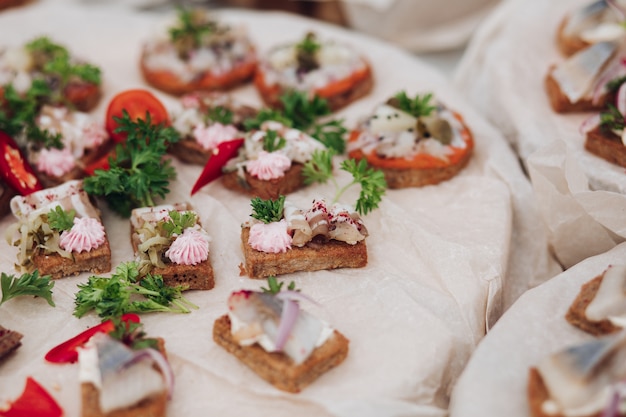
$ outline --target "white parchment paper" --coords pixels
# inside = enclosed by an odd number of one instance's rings
[[[579,130],[580,125],[591,113],[560,115],[552,112],[544,87],[544,79],[549,66],[564,59],[557,50],[555,38],[557,25],[568,12],[589,2],[585,0],[568,1],[512,0],[501,4],[478,31],[460,65],[455,77],[455,84],[484,115],[501,130],[517,152],[530,173],[535,194],[556,255],[562,264],[568,267],[590,256],[602,253],[624,239],[624,207],[626,203],[626,177],[624,168],[610,163],[584,150],[584,137]]]
[[[186,296],[201,308],[188,315],[155,314],[143,316],[148,334],[164,337],[178,383],[167,413],[172,416],[228,415],[315,416],[443,416],[446,412],[450,390],[477,343],[508,304],[527,288],[556,274],[558,269],[546,250],[547,240],[533,204],[530,186],[502,138],[447,84],[443,77],[411,56],[380,41],[323,24],[285,14],[224,11],[224,19],[245,24],[262,52],[279,42],[296,40],[309,30],[352,44],[371,59],[377,83],[371,95],[339,113],[350,125],[390,95],[404,88],[410,93],[434,91],[441,100],[464,115],[476,138],[475,155],[467,168],[457,178],[434,187],[389,191],[379,210],[367,216],[369,261],[367,268],[294,274],[286,278],[322,304],[322,308],[308,307],[335,326],[350,339],[350,352],[345,362],[298,395],[290,395],[274,389],[213,343],[211,336],[213,321],[226,312],[226,299],[233,290],[260,287],[263,283],[239,276],[239,264],[244,260],[240,247],[240,225],[250,213],[249,198],[224,189],[218,180],[190,198],[190,190],[202,168],[173,162],[179,174],[167,202],[191,201],[212,238],[210,257],[216,272],[216,288],[205,292],[189,292]],[[137,68],[140,44],[165,16],[161,13],[139,14],[100,3],[85,7],[73,2],[39,1],[31,6],[0,13],[0,34],[3,42],[17,44],[46,33],[103,68],[105,96],[96,113],[102,115],[110,97],[125,88],[145,87]],[[14,398],[21,392],[26,376],[32,375],[53,393],[70,417],[78,415],[79,399],[76,366],[58,366],[44,363],[45,351],[99,321],[93,314],[79,320],[72,316],[75,286],[88,278],[86,274],[57,281],[53,294],[58,307],[50,308],[43,300],[15,299],[0,307],[0,324],[25,334],[22,348],[0,366],[0,402]],[[102,204],[104,221],[113,249],[113,265],[132,259],[128,221],[115,216]],[[332,192],[331,185],[310,187],[289,196],[299,205]],[[0,241],[0,267],[11,273],[16,250]],[[240,100],[256,106],[261,102],[250,85],[233,92]],[[346,194],[346,202],[356,201],[358,189]],[[174,106],[173,98],[157,93],[170,106]],[[0,221],[1,234],[13,219]],[[348,175],[339,173],[339,182],[347,182]]]
[[[567,311],[579,292],[581,286],[603,272],[609,265],[623,263],[626,252],[626,244],[622,243],[606,253],[585,260],[544,284],[524,294],[504,315],[479,345],[455,387],[450,406],[450,416],[476,417],[497,416],[525,417],[530,415],[526,393],[528,369],[552,353],[573,345],[592,339],[592,336],[569,324],[564,318]]]

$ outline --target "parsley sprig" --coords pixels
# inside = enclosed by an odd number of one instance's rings
[[[398,109],[406,112],[415,117],[427,116],[436,109],[436,106],[431,104],[430,102],[433,96],[431,92],[422,96],[418,94],[413,98],[408,97],[405,91],[401,91],[388,101],[388,104]]]
[[[125,110],[122,118],[114,118],[120,126],[114,132],[126,132],[128,136],[125,144],[118,144],[115,151],[115,156],[109,159],[110,170],[96,170],[94,175],[84,179],[84,188],[89,194],[104,197],[112,209],[124,217],[129,217],[132,209],[137,207],[154,206],[156,197],[164,198],[169,191],[170,180],[174,179],[176,174],[169,159],[164,159],[168,145],[181,139],[175,128],[152,124],[150,115],[147,111],[145,119],[132,120]]]
[[[48,223],[51,228],[60,232],[72,229],[74,219],[76,213],[74,209],[68,211],[64,210],[61,206],[56,206],[55,208],[50,210],[47,215]]]
[[[298,71],[308,72],[319,68],[319,63],[316,54],[321,48],[321,44],[318,42],[314,33],[308,32],[300,43],[296,44],[296,56],[298,63]]]
[[[176,210],[172,210],[168,212],[170,219],[164,222],[162,226],[168,235],[169,236],[176,234],[180,235],[186,228],[193,227],[197,222],[197,216],[194,212],[190,211],[180,212]]]
[[[611,104],[608,104],[606,110],[600,114],[600,125],[602,129],[610,131],[617,130],[622,130],[626,128],[626,120],[617,107]]]
[[[268,287],[261,287],[261,289],[264,293],[277,294],[281,291],[284,284],[284,282],[278,282],[275,276],[268,276],[267,281]],[[300,291],[296,287],[295,281],[291,281],[287,286],[287,290],[296,291]]]
[[[113,317],[112,321],[114,325],[114,329],[108,333],[111,337],[123,343],[127,346],[134,350],[137,350],[145,348],[150,348],[158,350],[158,340],[155,338],[148,338],[143,328],[143,324],[130,321],[122,321],[120,317]]]
[[[272,130],[268,130],[265,135],[263,139],[263,149],[268,152],[273,152],[278,150],[284,148],[286,144],[286,140],[281,136],[279,136],[278,132]]]
[[[35,270],[31,273],[25,273],[18,278],[13,275],[9,275],[3,272],[0,276],[0,288],[2,292],[2,296],[0,299],[0,305],[9,300],[15,297],[29,295],[44,298],[50,306],[56,306],[52,299],[52,293],[51,289],[55,286],[49,275],[39,276],[39,271]]]
[[[126,313],[171,312],[176,313],[189,313],[191,308],[198,308],[182,296],[183,286],[170,287],[165,285],[161,276],[149,274],[139,280],[139,270],[137,262],[127,262],[119,265],[114,273],[110,278],[91,276],[86,284],[78,284],[79,290],[76,295],[74,315],[79,318],[93,310],[102,318],[118,317]]]
[[[309,184],[314,182],[325,183],[331,180],[337,190],[332,203],[338,202],[345,191],[355,185],[360,185],[361,190],[354,209],[361,215],[365,215],[377,208],[386,190],[387,185],[383,172],[370,167],[364,159],[357,161],[353,159],[344,160],[341,164],[340,168],[353,176],[353,181],[341,188],[333,175],[332,160],[333,153],[329,150],[324,151],[315,151],[312,156],[312,159],[304,165],[303,174],[305,177],[305,182]]]
[[[345,142],[344,137],[348,130],[343,125],[343,120],[335,120],[320,122],[319,119],[332,113],[326,99],[315,96],[310,99],[306,92],[292,91],[281,95],[282,110],[268,109],[262,109],[255,117],[244,121],[245,130],[259,129],[264,121],[276,121],[293,128],[303,131],[319,141],[328,148],[333,149],[340,154],[345,151]]]
[[[214,33],[217,29],[217,22],[210,20],[202,10],[196,9],[192,9],[178,8],[178,19],[177,26],[170,28],[169,33],[172,41],[176,47],[179,53],[183,58],[187,57],[192,50],[200,47],[204,42],[205,38]]]
[[[256,197],[251,200],[251,205],[253,210],[251,216],[256,219],[263,221],[265,223],[269,223],[282,220],[283,215],[285,196],[281,195],[278,199],[274,200],[270,199],[266,200]]]
[[[233,123],[234,115],[233,111],[223,106],[216,106],[211,108],[207,112],[207,118],[214,122],[220,123],[224,125],[229,125]]]

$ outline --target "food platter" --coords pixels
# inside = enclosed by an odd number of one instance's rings
[[[176,379],[176,390],[168,406],[168,415],[203,416],[217,413],[233,416],[257,414],[272,415],[398,416],[403,415],[443,416],[446,412],[449,392],[478,342],[502,311],[523,290],[550,277],[558,269],[548,254],[544,232],[536,215],[528,183],[500,135],[481,118],[438,73],[410,55],[383,42],[325,24],[285,14],[225,10],[218,13],[222,18],[245,25],[261,53],[287,38],[294,39],[311,30],[353,45],[368,55],[374,69],[375,85],[371,94],[338,113],[350,127],[384,98],[402,89],[412,92],[431,91],[451,108],[462,114],[476,139],[475,155],[461,175],[437,186],[389,191],[379,210],[365,217],[368,230],[368,266],[362,269],[297,273],[286,277],[322,305],[306,307],[334,325],[350,340],[350,352],[346,361],[297,396],[276,391],[211,341],[213,321],[226,312],[228,294],[241,288],[257,289],[264,283],[239,276],[239,264],[244,260],[240,246],[240,224],[249,218],[250,198],[225,189],[218,180],[191,197],[190,190],[202,168],[172,161],[178,175],[165,202],[190,201],[211,237],[210,256],[217,276],[214,290],[190,292],[185,296],[200,308],[189,314],[150,314],[142,317],[148,335],[163,336]],[[120,90],[146,86],[137,67],[141,43],[172,16],[161,12],[138,12],[118,3],[58,1],[48,0],[0,13],[0,33],[4,42],[18,44],[45,33],[103,68],[104,98],[94,114],[103,116],[106,104]],[[24,298],[12,300],[0,307],[2,326],[24,333],[23,346],[0,365],[0,402],[16,398],[27,376],[34,376],[57,399],[69,417],[79,415],[79,387],[75,365],[58,366],[44,362],[44,353],[56,345],[99,321],[95,314],[78,320],[72,314],[77,284],[86,281],[88,274],[57,280],[54,290],[55,308],[50,308],[43,300]],[[132,259],[129,221],[116,216],[102,201],[103,220],[112,245],[112,265]],[[289,196],[298,204],[331,192],[330,184],[306,188]],[[11,274],[16,251],[3,241],[0,245],[0,268]],[[235,97],[250,105],[261,105],[252,85],[234,90]],[[174,98],[154,91],[169,108],[177,106]],[[0,232],[4,232],[14,219],[7,217],[0,222]],[[337,173],[338,182],[347,181],[346,174]],[[354,193],[345,195],[348,200],[357,199]]]

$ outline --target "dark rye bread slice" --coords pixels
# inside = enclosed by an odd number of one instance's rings
[[[621,138],[612,132],[606,132],[599,127],[598,127],[586,133],[585,149],[594,154],[614,164],[626,167],[626,146],[622,143]]]
[[[603,109],[607,104],[613,102],[615,97],[615,93],[606,93],[600,97],[596,103],[593,102],[591,98],[584,98],[574,103],[573,104],[563,92],[552,74],[556,66],[551,66],[545,79],[545,88],[551,106],[554,111],[558,113],[567,113],[580,112],[599,111]]]
[[[0,180],[0,219],[11,212],[10,206],[10,202],[12,198],[16,195],[16,192],[10,187]]]
[[[100,408],[99,401],[100,401],[98,388],[91,383],[81,383],[81,396],[82,400],[81,417],[164,417],[166,414],[166,409],[168,397],[167,390],[144,399],[138,403],[126,408],[112,411],[108,413],[103,413]],[[164,339],[158,337],[158,350],[166,357],[165,345]]]
[[[231,331],[231,323],[228,315],[223,315],[215,321],[213,329],[213,340],[227,351],[235,356],[258,375],[277,388],[292,393],[298,393],[326,372],[340,364],[348,355],[349,340],[339,332],[335,330],[329,339],[321,346],[315,349],[303,363],[296,365],[286,354],[278,352],[267,352],[257,344],[242,346],[233,339]]]
[[[588,306],[594,298],[604,277],[604,273],[583,285],[577,297],[570,307],[565,317],[569,323],[583,330],[596,336],[619,332],[622,328],[614,325],[607,319],[599,321],[591,321],[586,317],[585,312]]]
[[[109,242],[105,234],[105,240],[102,245],[88,252],[72,253],[72,258],[66,258],[57,253],[50,254],[46,254],[40,249],[36,249],[31,259],[35,269],[38,269],[41,275],[50,275],[52,279],[58,279],[66,276],[75,275],[84,272],[90,272],[94,274],[108,273],[111,269],[111,252]]]
[[[293,247],[282,253],[265,253],[252,248],[248,243],[250,227],[242,227],[241,235],[245,261],[245,265],[240,265],[241,275],[247,274],[250,278],[261,279],[268,277],[302,271],[328,270],[342,268],[359,268],[367,265],[367,249],[365,239],[353,245],[335,240],[322,243],[309,242],[303,247]]]
[[[9,330],[0,325],[0,359],[4,358],[21,346],[21,340],[23,335],[15,331]]]
[[[304,165],[299,163],[293,163],[291,167],[286,171],[284,176],[279,178],[268,180],[262,180],[255,177],[244,170],[244,174],[245,178],[240,177],[237,171],[226,173],[222,176],[223,185],[229,189],[245,193],[253,197],[258,197],[262,199],[277,199],[282,195],[286,195],[304,187],[304,179],[302,172]]]

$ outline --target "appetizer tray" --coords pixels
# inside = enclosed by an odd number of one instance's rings
[[[549,66],[565,60],[557,49],[556,34],[558,25],[568,13],[589,3],[585,0],[548,2],[515,0],[502,3],[485,22],[472,41],[457,71],[454,83],[486,118],[498,127],[517,152],[530,175],[539,207],[557,257],[564,266],[569,267],[586,258],[607,251],[626,237],[626,232],[620,219],[626,205],[626,179],[624,169],[584,150],[585,135],[580,131],[581,124],[596,113],[556,114],[551,107],[543,84]],[[584,241],[575,237],[582,230],[586,230]]]
[[[214,320],[225,312],[228,295],[238,289],[257,289],[265,283],[238,275],[243,256],[240,245],[240,226],[250,214],[250,198],[225,189],[217,180],[190,198],[190,190],[202,168],[173,161],[178,175],[165,202],[191,202],[211,237],[210,256],[215,272],[216,286],[210,291],[190,291],[184,295],[200,308],[189,314],[150,313],[141,317],[148,335],[164,337],[176,379],[175,391],[167,409],[170,416],[249,415],[283,416],[304,415],[365,416],[445,416],[451,389],[480,339],[505,308],[526,289],[556,274],[559,269],[548,254],[545,233],[534,206],[531,188],[504,140],[439,74],[410,55],[386,43],[314,21],[278,13],[260,13],[226,10],[218,13],[226,21],[245,25],[261,53],[277,43],[293,40],[310,31],[351,44],[370,59],[376,78],[372,93],[339,113],[349,127],[389,95],[404,89],[412,93],[432,92],[443,102],[463,115],[476,140],[475,153],[467,168],[456,178],[436,186],[388,191],[379,210],[367,215],[369,264],[364,268],[293,274],[279,279],[293,282],[322,306],[305,306],[338,329],[351,341],[347,360],[298,395],[282,393],[269,385],[214,343],[211,337]],[[102,68],[104,97],[94,114],[102,116],[110,97],[127,88],[148,88],[139,75],[138,60],[142,41],[161,29],[161,23],[173,17],[174,12],[138,12],[119,2],[40,1],[0,13],[0,37],[3,43],[19,44],[40,35],[48,35]],[[72,315],[77,284],[86,282],[88,273],[55,281],[53,309],[44,300],[21,297],[0,306],[0,324],[25,335],[20,348],[0,365],[0,403],[17,398],[28,376],[34,377],[56,398],[68,417],[79,416],[78,366],[46,364],[43,356],[52,347],[100,321],[94,314],[78,319]],[[132,259],[129,221],[116,216],[101,202],[103,221],[112,244],[112,266]],[[331,192],[331,186],[311,186],[290,196],[297,206]],[[0,241],[0,270],[13,274],[16,250]],[[253,106],[261,103],[252,85],[233,91],[236,97]],[[175,98],[155,92],[168,107],[177,105]],[[0,234],[15,220],[10,216],[0,220]],[[344,198],[355,201],[356,190]]]
[[[449,411],[451,417],[460,416],[468,417],[505,415],[514,417],[530,415],[526,392],[529,368],[536,366],[540,361],[551,354],[567,347],[593,340],[594,336],[575,327],[565,320],[565,314],[580,291],[581,286],[603,272],[609,265],[622,263],[626,252],[626,244],[621,244],[604,254],[587,259],[538,287],[527,292],[505,313],[476,350],[454,389]]]

